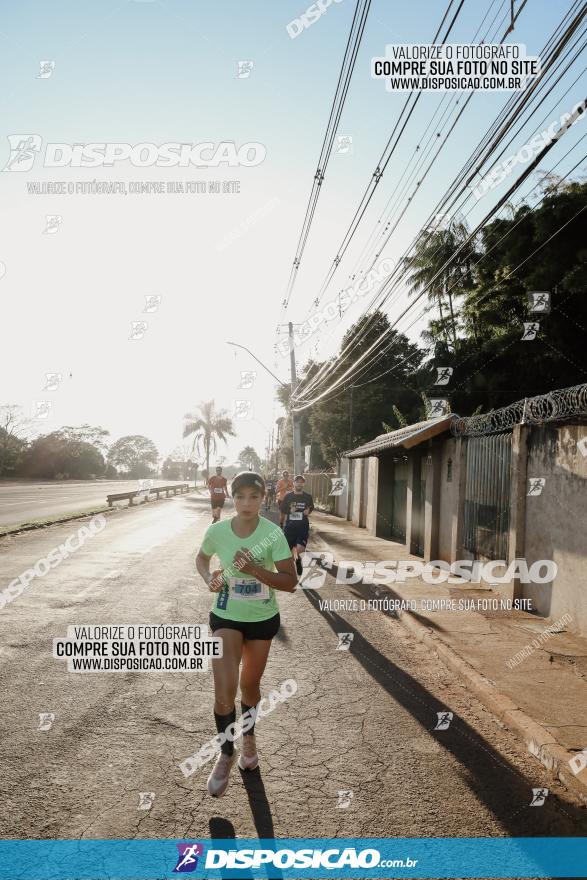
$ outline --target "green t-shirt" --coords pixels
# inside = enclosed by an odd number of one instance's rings
[[[291,557],[291,552],[282,530],[268,519],[260,516],[258,526],[248,538],[240,538],[233,532],[230,518],[214,524],[206,530],[200,551],[207,556],[217,555],[224,571],[225,587],[216,595],[212,611],[218,616],[237,621],[250,622],[266,620],[278,613],[278,605],[274,590],[267,585],[261,583],[252,576],[236,569],[232,565],[235,554],[241,547],[250,550],[258,564],[269,571],[276,571],[274,563]]]

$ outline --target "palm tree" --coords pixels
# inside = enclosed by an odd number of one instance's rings
[[[414,255],[406,260],[406,267],[410,274],[408,285],[410,292],[418,292],[427,288],[429,301],[438,305],[440,316],[436,332],[444,333],[448,345],[452,341],[453,351],[457,345],[456,320],[453,300],[454,296],[462,294],[465,288],[471,286],[471,273],[472,249],[470,245],[463,247],[456,258],[452,258],[469,236],[469,229],[464,222],[451,222],[449,226],[422,237],[417,244]],[[443,314],[443,306],[448,305],[450,319]],[[452,339],[449,340],[448,325],[450,323]]]
[[[198,404],[196,413],[188,413],[183,417],[186,421],[183,432],[183,438],[193,435],[192,452],[196,451],[199,456],[202,450],[205,457],[207,473],[210,474],[210,452],[216,453],[218,439],[226,443],[228,436],[236,436],[232,421],[229,417],[226,410],[216,410],[214,400]]]
[[[262,464],[260,457],[252,446],[247,446],[239,453],[238,461],[242,466],[251,471],[260,471]]]

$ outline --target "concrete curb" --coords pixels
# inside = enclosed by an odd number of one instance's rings
[[[123,507],[110,507],[108,505],[102,508],[98,508],[66,515],[49,521],[32,522],[12,527],[5,531],[0,531],[0,540],[5,537],[24,532],[46,528],[57,524],[61,524],[101,514],[113,513],[117,511],[129,509],[129,506]],[[197,490],[190,488],[187,493],[181,493],[186,496]],[[147,503],[154,503],[150,501]]]
[[[464,680],[471,691],[489,710],[526,744],[528,751],[548,769],[556,774],[557,778],[570,790],[577,794],[583,802],[587,805],[587,766],[577,774],[573,773],[570,762],[575,756],[560,745],[548,730],[524,712],[507,696],[499,692],[491,682],[479,673],[451,647],[444,642],[437,634],[412,616],[409,612],[399,612],[396,619],[421,642],[432,649],[447,666]]]
[[[51,526],[81,519],[107,513],[113,509],[107,506],[104,508],[98,508],[94,510],[79,512],[47,521],[27,523],[9,528],[5,531],[0,531],[0,540],[5,537],[23,532],[47,528]]]

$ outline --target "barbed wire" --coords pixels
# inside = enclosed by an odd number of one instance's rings
[[[511,429],[516,425],[528,423],[535,424],[563,419],[576,415],[587,415],[587,383],[567,388],[555,390],[539,396],[524,399],[492,412],[454,420],[450,427],[454,436],[476,436]]]

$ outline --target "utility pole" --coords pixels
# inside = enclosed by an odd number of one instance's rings
[[[290,409],[292,425],[292,443],[293,467],[294,477],[298,472],[298,462],[301,462],[301,452],[300,429],[293,408],[293,402],[290,398]],[[297,384],[294,344],[293,327],[293,323],[289,321],[288,326],[290,357],[291,381],[291,397],[293,397]]]

